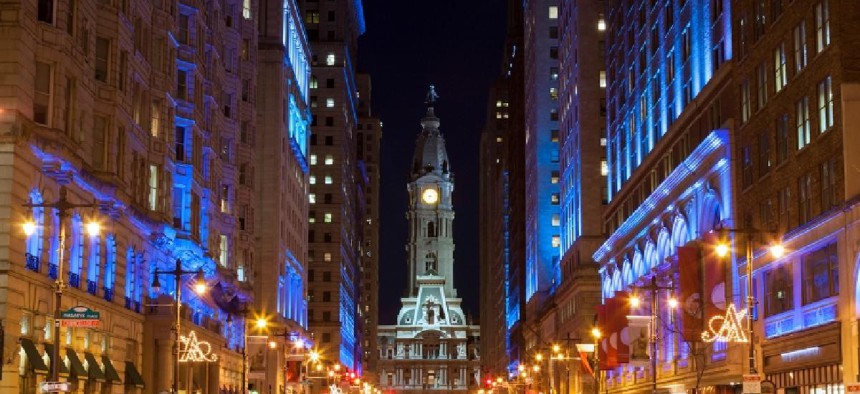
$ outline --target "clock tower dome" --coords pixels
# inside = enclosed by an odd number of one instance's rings
[[[431,84],[426,99],[426,114],[421,120],[422,129],[417,138],[409,183],[407,187],[409,195],[409,209],[406,215],[409,225],[409,236],[406,248],[408,256],[409,274],[409,295],[413,296],[417,295],[420,277],[440,277],[444,282],[445,297],[456,297],[456,291],[453,286],[453,256],[454,246],[452,232],[452,225],[454,214],[452,202],[453,182],[454,178],[450,169],[444,139],[439,130],[440,120],[435,114],[434,106],[438,98]]]

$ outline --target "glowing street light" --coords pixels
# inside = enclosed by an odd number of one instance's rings
[[[100,232],[100,226],[98,222],[88,222],[86,226],[88,235],[92,237],[98,236]]]
[[[670,297],[668,301],[668,306],[673,309],[677,308],[679,304],[678,300],[674,297]]]
[[[593,327],[591,330],[591,335],[596,339],[602,338],[601,337],[602,333],[598,327]]]
[[[32,221],[28,220],[28,221],[24,222],[22,226],[23,228],[24,234],[29,237],[30,236],[35,232],[36,228],[36,224]]]
[[[715,253],[720,257],[725,257],[729,254],[730,250],[730,246],[726,243],[720,243],[716,245],[715,249]]]
[[[638,308],[639,307],[641,303],[641,299],[636,295],[632,295],[629,301],[630,302],[630,306],[634,308]]]
[[[771,255],[775,258],[780,258],[785,255],[785,250],[784,246],[780,243],[777,243],[770,246],[770,251]]]

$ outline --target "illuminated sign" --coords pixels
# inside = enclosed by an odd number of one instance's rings
[[[212,354],[211,344],[206,341],[202,341],[198,340],[195,331],[190,331],[187,337],[185,336],[180,336],[180,344],[181,348],[179,362],[215,362],[218,358],[216,354]]]
[[[711,318],[707,326],[707,330],[702,333],[702,339],[706,342],[735,342],[744,343],[749,342],[746,332],[743,328],[741,323],[748,313],[747,308],[738,312],[733,304],[729,304],[727,308],[725,316],[715,316]]]

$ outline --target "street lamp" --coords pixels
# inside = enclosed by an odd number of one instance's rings
[[[160,270],[156,269],[153,273],[153,281],[151,287],[153,291],[157,293],[161,291],[161,286],[159,280],[159,275],[170,275],[174,277],[175,285],[174,299],[175,309],[174,334],[175,336],[173,354],[174,358],[173,363],[173,382],[172,387],[173,393],[178,393],[179,385],[179,375],[181,312],[181,277],[184,275],[196,275],[196,281],[193,287],[195,292],[200,295],[206,292],[207,288],[202,268],[196,271],[192,271],[182,270],[181,261],[177,257],[174,270]]]
[[[755,345],[753,323],[753,309],[755,301],[753,297],[753,262],[754,258],[753,241],[753,235],[760,235],[765,234],[776,235],[775,232],[757,230],[752,228],[750,219],[746,219],[746,229],[733,229],[719,228],[721,242],[716,245],[715,250],[719,257],[725,257],[729,255],[732,249],[730,241],[727,240],[726,233],[740,233],[744,235],[745,241],[745,245],[747,292],[746,303],[747,310],[746,317],[747,329],[749,337],[748,359],[749,367],[749,374],[757,374],[756,366]],[[781,258],[785,253],[785,248],[780,241],[768,245],[768,249],[773,258]]]
[[[23,204],[24,207],[31,208],[51,208],[56,210],[59,220],[59,251],[56,277],[55,282],[53,345],[51,359],[51,365],[50,380],[53,382],[59,382],[59,376],[60,322],[62,293],[66,285],[63,280],[65,251],[65,223],[69,216],[71,211],[77,208],[94,208],[98,206],[94,203],[84,204],[78,204],[70,203],[67,199],[67,190],[65,186],[60,186],[59,191],[59,199],[52,203],[36,203],[30,202]],[[32,235],[36,229],[36,223],[29,221],[23,224],[23,232],[28,236]],[[87,224],[88,233],[92,236],[98,235],[99,231],[99,226],[97,222],[92,222]]]

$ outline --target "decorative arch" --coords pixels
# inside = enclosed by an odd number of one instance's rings
[[[721,206],[718,197],[713,189],[709,189],[702,201],[701,210],[699,217],[700,226],[699,229],[701,234],[704,234],[713,230],[719,225],[724,217],[728,217],[728,215],[723,215]]]
[[[621,291],[623,288],[623,283],[621,275],[621,270],[617,269],[616,269],[613,274],[611,290],[613,295],[615,291]]]
[[[665,259],[673,254],[673,247],[671,237],[669,231],[664,227],[660,229],[657,240],[657,251],[656,255],[657,257],[650,268],[655,268],[661,264]]]
[[[612,288],[612,279],[611,275],[605,273],[602,287],[604,300],[605,299],[607,299],[611,298],[613,292],[614,292]]]
[[[632,285],[635,281],[636,277],[634,274],[632,264],[629,258],[625,258],[622,267],[622,286],[626,287],[627,286]]]
[[[637,248],[634,253],[633,262],[633,267],[632,269],[634,278],[638,278],[643,276],[646,272],[645,265],[645,259],[642,252]]]
[[[673,224],[672,235],[672,242],[675,248],[678,246],[685,245],[689,241],[691,237],[689,231],[687,221],[683,214],[679,213],[676,217]]]
[[[643,274],[648,271],[651,267],[656,266],[656,262],[659,261],[658,259],[656,246],[653,240],[649,237],[645,244],[643,260],[644,260],[642,271]]]

